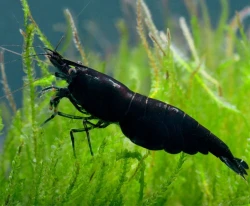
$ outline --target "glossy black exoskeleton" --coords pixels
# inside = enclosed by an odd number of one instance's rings
[[[221,140],[191,117],[178,108],[155,99],[133,92],[123,84],[115,79],[109,76],[76,62],[65,59],[57,52],[46,48],[46,54],[52,63],[58,70],[54,75],[67,81],[69,85],[65,88],[59,88],[52,86],[44,89],[43,92],[53,89],[57,91],[56,95],[51,99],[50,104],[54,109],[54,114],[43,123],[46,123],[57,115],[74,119],[81,119],[83,122],[83,128],[79,129],[71,129],[70,134],[75,155],[74,140],[73,132],[86,132],[89,143],[91,154],[93,154],[90,142],[89,131],[94,128],[104,128],[113,123],[117,123],[120,127],[124,135],[130,139],[135,144],[150,150],[164,150],[169,153],[174,154],[182,152],[193,155],[199,152],[203,154],[211,153],[218,158],[234,171],[243,177],[247,174],[246,170],[248,166],[246,162],[234,157],[227,145]],[[64,97],[68,98],[78,111],[84,114],[83,117],[71,115],[57,111],[57,107],[60,101]],[[94,119],[98,119],[96,125],[90,121]]]

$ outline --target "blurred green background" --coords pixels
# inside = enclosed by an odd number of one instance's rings
[[[163,151],[151,152],[132,144],[121,132],[119,126],[113,124],[105,129],[97,129],[90,132],[95,157],[91,157],[84,134],[76,134],[76,151],[78,159],[74,159],[69,135],[70,129],[83,127],[80,121],[57,117],[43,127],[38,126],[52,114],[48,109],[48,102],[53,93],[48,93],[41,98],[36,97],[40,88],[53,84],[60,86],[67,85],[62,81],[54,81],[53,76],[54,69],[46,62],[32,63],[32,59],[24,57],[43,50],[31,47],[39,45],[52,48],[66,31],[69,37],[60,46],[59,51],[69,59],[80,60],[99,71],[109,74],[122,82],[134,91],[139,92],[171,104],[182,109],[223,140],[228,145],[235,156],[243,159],[249,163],[250,157],[249,131],[250,61],[248,16],[250,10],[246,1],[209,1],[146,1],[154,22],[152,22],[144,7],[136,5],[135,1],[106,1],[92,1],[80,16],[76,16],[88,2],[75,3],[76,8],[58,1],[55,5],[28,1],[32,15],[37,24],[28,21],[23,25],[23,17],[29,13],[26,1],[22,0],[23,6],[14,2],[16,11],[6,5],[10,9],[1,25],[6,28],[6,22],[13,27],[9,30],[2,30],[4,36],[2,45],[9,44],[23,45],[23,47],[9,47],[16,51],[25,51],[22,61],[8,62],[17,59],[16,55],[5,52],[5,68],[10,88],[14,89],[23,85],[20,71],[25,72],[24,83],[29,85],[13,95],[19,109],[15,112],[9,101],[1,99],[1,115],[0,130],[4,125],[6,138],[0,158],[0,205],[216,205],[250,205],[248,176],[245,181],[214,156],[198,154],[192,156],[183,154],[171,155]],[[82,56],[75,48],[70,36],[70,25],[63,15],[64,8],[69,8],[73,15],[86,56]],[[66,113],[80,115],[67,100],[62,100],[58,109]],[[19,27],[27,34],[24,39],[18,32]],[[34,84],[34,79],[39,76],[44,77]],[[6,34],[17,35],[12,37]],[[18,78],[20,83],[15,84]]]

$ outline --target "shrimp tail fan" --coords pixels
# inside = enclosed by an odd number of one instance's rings
[[[244,175],[247,175],[246,169],[249,169],[249,166],[248,165],[244,160],[237,158],[230,159],[226,157],[220,156],[222,157],[219,157],[222,162],[223,162],[231,169],[235,172],[240,175],[245,179]]]

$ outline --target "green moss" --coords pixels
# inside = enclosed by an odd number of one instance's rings
[[[0,159],[0,205],[7,205],[186,205],[226,205],[249,204],[249,187],[244,180],[234,173],[218,159],[211,155],[206,156],[201,154],[190,156],[182,154],[176,155],[170,155],[163,151],[150,152],[131,143],[122,133],[118,125],[112,125],[104,129],[94,129],[90,133],[94,154],[94,158],[90,154],[85,133],[76,134],[76,149],[77,159],[74,158],[69,134],[70,129],[83,127],[81,121],[73,120],[57,117],[41,128],[40,124],[52,114],[48,111],[49,93],[38,99],[35,90],[35,86],[48,86],[55,80],[48,71],[48,64],[35,57],[42,72],[45,78],[34,82],[34,74],[32,61],[29,57],[23,59],[26,74],[25,83],[29,85],[24,91],[23,106],[13,117],[12,124],[8,132]],[[120,46],[117,54],[113,54],[109,62],[103,63],[95,56],[88,55],[88,61],[91,67],[104,71],[107,64],[113,68],[115,77],[134,90],[172,104],[184,110],[228,144],[235,156],[242,158],[249,163],[250,159],[249,129],[248,122],[250,118],[249,106],[250,86],[249,70],[250,60],[249,43],[241,26],[240,36],[236,36],[230,27],[225,28],[226,20],[228,16],[228,4],[222,0],[223,10],[219,23],[216,29],[211,28],[208,11],[203,1],[202,8],[206,29],[201,31],[201,22],[196,16],[192,17],[193,40],[198,57],[187,58],[181,53],[173,49],[169,34],[165,34],[167,41],[161,38],[152,21],[145,10],[146,6],[143,1],[139,0],[137,5],[138,21],[138,30],[142,43],[132,48],[128,47],[129,35],[124,22],[120,21],[117,26],[121,34]],[[34,36],[38,36],[45,46],[51,48],[50,43],[42,33],[32,17],[27,2],[22,0],[25,21],[24,44],[25,57],[35,53],[32,47]],[[62,99],[58,109],[66,113],[80,115],[69,101]],[[152,45],[146,37],[149,30],[154,44]],[[226,34],[230,41],[224,48]],[[56,85],[65,86],[65,82],[57,81]],[[0,130],[4,127],[0,122]],[[233,47],[233,53],[228,50]],[[209,37],[205,36],[205,30]],[[190,45],[192,40],[188,39]]]

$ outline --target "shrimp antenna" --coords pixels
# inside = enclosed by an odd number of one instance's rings
[[[57,51],[58,48],[64,38],[64,35],[63,35],[57,44],[54,50],[55,51]]]

